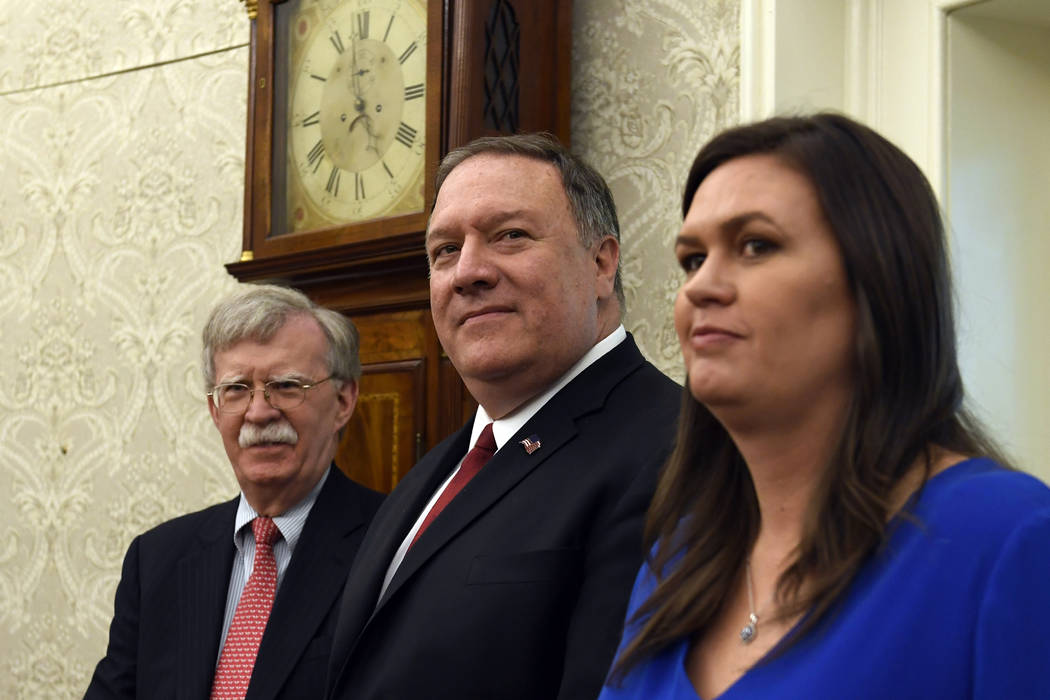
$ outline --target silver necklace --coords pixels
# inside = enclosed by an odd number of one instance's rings
[[[757,630],[759,619],[755,610],[750,559],[746,557],[745,562],[749,612],[747,624],[741,629],[740,633],[741,642],[746,645],[751,643],[757,635]]]

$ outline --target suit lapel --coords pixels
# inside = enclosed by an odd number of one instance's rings
[[[518,442],[522,437],[516,436],[506,443],[483,468],[444,509],[407,553],[378,606],[382,607],[420,567],[460,532],[497,502],[520,481],[555,453],[558,449],[575,435],[576,431],[572,421],[562,419],[545,425],[535,425],[531,419],[521,431],[526,436],[535,433],[542,435],[542,449],[529,456]]]
[[[347,478],[333,467],[307,519],[278,594],[259,650],[250,688],[247,697],[253,700],[267,700],[276,696],[323,622],[335,599],[342,590],[349,565],[347,548],[342,544],[343,540],[364,525],[365,518],[349,490]]]
[[[176,697],[182,700],[196,700],[209,694],[216,664],[234,551],[233,528],[238,500],[234,499],[216,511],[215,515],[202,525],[199,535],[200,544],[178,563],[178,638],[175,652],[176,656],[177,682]]]
[[[627,339],[593,364],[560,391],[510,440],[432,524],[408,554],[379,602],[375,603],[387,569],[402,541],[433,493],[467,451],[473,420],[428,453],[387,499],[376,515],[346,586],[332,650],[328,681],[328,696],[340,689],[347,663],[374,613],[389,603],[408,579],[432,556],[516,484],[553,455],[576,435],[575,420],[589,412],[600,409],[614,387],[646,363],[629,333]],[[534,434],[540,437],[543,446],[530,456],[519,441]]]
[[[499,450],[486,465],[445,508],[408,552],[377,608],[382,607],[425,562],[472,522],[495,504],[517,484],[552,456],[578,433],[574,422],[581,416],[600,409],[613,388],[645,361],[629,335],[625,341],[595,362],[559,392],[506,443]],[[542,447],[530,455],[519,441],[535,434],[541,438]],[[454,455],[453,465],[467,450],[464,440]],[[417,517],[423,506],[421,502],[413,517]]]
[[[342,668],[374,610],[387,569],[403,539],[434,492],[465,452],[470,433],[470,422],[428,453],[398,485],[395,494],[386,499],[374,517],[373,524],[363,542],[343,592],[338,621],[332,647],[332,664],[329,669],[329,691],[333,682],[340,677]]]

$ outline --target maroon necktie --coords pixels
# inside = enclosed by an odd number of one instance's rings
[[[252,572],[246,584],[236,608],[216,670],[211,695],[212,700],[243,699],[246,693],[255,663],[258,650],[274,600],[277,580],[277,569],[272,547],[280,533],[277,527],[269,517],[261,516],[253,519],[252,526],[255,539],[255,554]]]
[[[421,524],[410,546],[414,545],[424,531],[445,507],[480,470],[489,460],[497,449],[492,430],[492,423],[488,423],[484,428],[473,448],[467,454],[459,470],[451,480]]]

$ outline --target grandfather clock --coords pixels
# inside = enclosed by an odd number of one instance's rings
[[[318,302],[349,315],[360,328],[363,374],[358,405],[335,461],[352,479],[388,492],[424,452],[461,425],[475,406],[438,343],[430,315],[423,233],[432,203],[435,167],[444,153],[478,136],[546,129],[568,143],[572,0],[245,0],[251,24],[243,254],[226,268],[240,281],[282,281],[302,290]]]

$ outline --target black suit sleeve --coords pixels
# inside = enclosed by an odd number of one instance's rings
[[[136,537],[130,546],[124,560],[121,576],[115,595],[114,616],[110,626],[109,639],[106,655],[97,665],[85,696],[85,700],[132,699],[136,697],[137,653],[137,641],[139,637],[140,605],[139,547],[141,537]]]
[[[624,617],[632,584],[643,559],[641,536],[645,517],[655,484],[655,475],[667,454],[654,454],[651,464],[639,465],[639,476],[607,516],[595,525],[584,563],[583,578],[567,632],[565,659],[562,678],[558,695],[558,700],[591,700],[598,696],[620,640]]]

